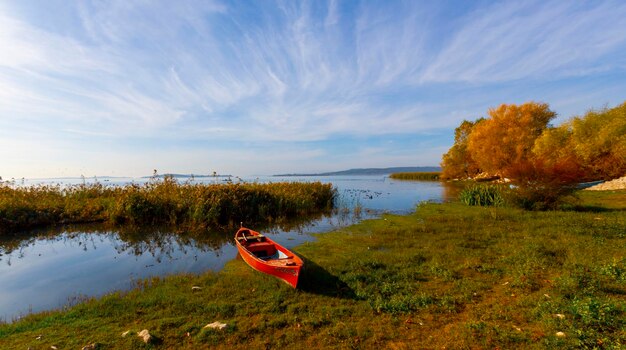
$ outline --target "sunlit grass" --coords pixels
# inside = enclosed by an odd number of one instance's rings
[[[583,191],[578,191],[576,195],[582,202],[579,208],[592,210],[596,208],[600,210],[615,209],[626,208],[626,190],[600,191],[591,191],[585,190]]]

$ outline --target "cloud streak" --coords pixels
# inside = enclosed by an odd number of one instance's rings
[[[624,68],[624,62],[604,61],[608,55],[623,53],[626,47],[626,4],[619,2],[600,2],[583,4],[571,2],[548,1],[550,2],[518,2],[496,3],[487,9],[467,18],[446,46],[421,77],[421,81],[464,81],[481,82],[511,80],[525,78],[538,78],[549,73],[553,78],[580,74],[587,70]]]
[[[578,80],[575,91],[583,91],[587,80],[606,74],[624,74],[626,67],[626,5],[617,1],[601,1],[584,4],[558,1],[475,3],[388,2],[383,5],[375,2],[308,1],[244,2],[199,1],[163,2],[65,2],[58,8],[33,1],[0,4],[0,126],[16,131],[6,133],[17,142],[28,137],[24,130],[40,130],[49,142],[61,141],[71,133],[79,145],[88,145],[94,138],[103,142],[161,140],[153,143],[171,148],[175,142],[226,142],[239,138],[254,140],[255,147],[262,151],[264,143],[316,144],[301,152],[322,158],[317,142],[332,144],[343,138],[383,138],[395,135],[426,134],[445,130],[449,134],[462,118],[473,118],[495,103],[516,102],[528,95],[521,90],[538,83],[558,85],[560,80]],[[505,95],[502,85],[521,86]],[[275,163],[279,161],[268,153],[263,156]],[[438,161],[431,156],[424,160],[431,164]],[[471,102],[466,97],[480,95]]]

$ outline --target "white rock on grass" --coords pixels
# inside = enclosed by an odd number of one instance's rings
[[[222,330],[226,329],[229,326],[225,323],[222,323],[218,321],[215,321],[215,322],[208,324],[202,328],[208,328]]]
[[[557,332],[556,333],[555,335],[560,338],[562,338],[566,337],[566,334],[563,332],[559,332],[561,331]]]
[[[147,329],[145,329],[141,331],[136,334],[144,341],[144,343],[148,343],[152,340],[152,336]]]
[[[123,337],[125,337],[132,331],[128,330],[124,332],[120,335]]]

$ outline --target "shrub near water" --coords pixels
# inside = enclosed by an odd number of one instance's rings
[[[99,184],[64,187],[56,186],[13,187],[6,185],[0,185],[0,231],[8,231],[43,225],[86,222],[106,222],[116,224],[152,225],[156,224],[181,225],[196,228],[204,228],[210,226],[226,226],[242,222],[251,223],[270,222],[281,218],[316,212],[332,208],[335,195],[332,185],[318,182],[306,183],[286,183],[201,184],[179,183],[170,177],[160,181],[151,181],[142,185],[134,184],[122,187],[109,187]]]

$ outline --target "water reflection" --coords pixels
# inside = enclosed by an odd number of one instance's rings
[[[184,254],[187,247],[204,252],[209,251],[217,252],[232,239],[235,228],[229,229],[218,229],[195,231],[180,231],[170,227],[148,227],[124,226],[114,227],[102,224],[80,224],[55,227],[40,228],[10,235],[0,236],[0,263],[4,258],[10,266],[10,258],[22,259],[27,257],[30,246],[62,242],[64,246],[78,247],[83,251],[95,250],[100,244],[110,244],[118,254],[128,254],[138,256],[148,254],[152,256],[168,257],[177,251],[177,247],[182,247]],[[356,220],[349,212],[344,215],[338,215],[336,210],[320,213],[266,224],[254,227],[270,234],[278,234],[286,232],[295,232],[300,233],[309,232],[316,222],[328,221],[329,226],[343,225]]]
[[[1,284],[0,289],[0,308],[3,317],[7,318],[30,310],[37,311],[65,304],[68,298],[78,295],[97,296],[109,291],[129,289],[134,279],[183,271],[188,272],[200,272],[209,269],[218,269],[235,254],[227,245],[214,249],[217,244],[209,245],[192,240],[185,240],[166,232],[158,232],[149,234],[152,240],[126,241],[116,232],[100,230],[81,232],[62,232],[55,236],[38,236],[21,241],[18,246],[13,240],[9,246],[4,245],[0,265]]]
[[[178,232],[164,227],[143,228],[129,227],[113,229],[100,225],[76,225],[65,227],[42,229],[2,238],[0,242],[0,320],[11,321],[20,315],[40,311],[74,303],[88,296],[99,296],[108,292],[132,288],[134,281],[153,276],[161,276],[178,273],[200,273],[210,270],[217,271],[236,256],[237,250],[231,243],[233,231]],[[311,226],[333,218],[331,212],[290,221],[281,222],[261,229],[287,246],[293,246],[313,238],[303,232],[311,231]]]
[[[182,232],[166,227],[139,228],[135,227],[116,228],[90,224],[41,229],[0,237],[0,320],[10,321],[23,314],[61,307],[81,300],[86,296],[99,296],[109,292],[132,288],[135,280],[178,273],[200,273],[210,270],[216,271],[222,269],[225,263],[236,257],[236,249],[231,243],[233,232],[216,230],[196,232],[186,231]],[[289,248],[314,239],[310,233],[327,231],[354,223],[360,220],[375,217],[385,212],[398,213],[410,213],[420,201],[430,200],[441,201],[455,195],[454,188],[449,189],[437,182],[416,182],[396,181],[381,177],[356,177],[289,179],[293,181],[322,181],[331,182],[338,188],[339,196],[337,207],[333,212],[269,223],[254,228],[267,234],[274,240]],[[281,178],[274,181],[286,181]]]

